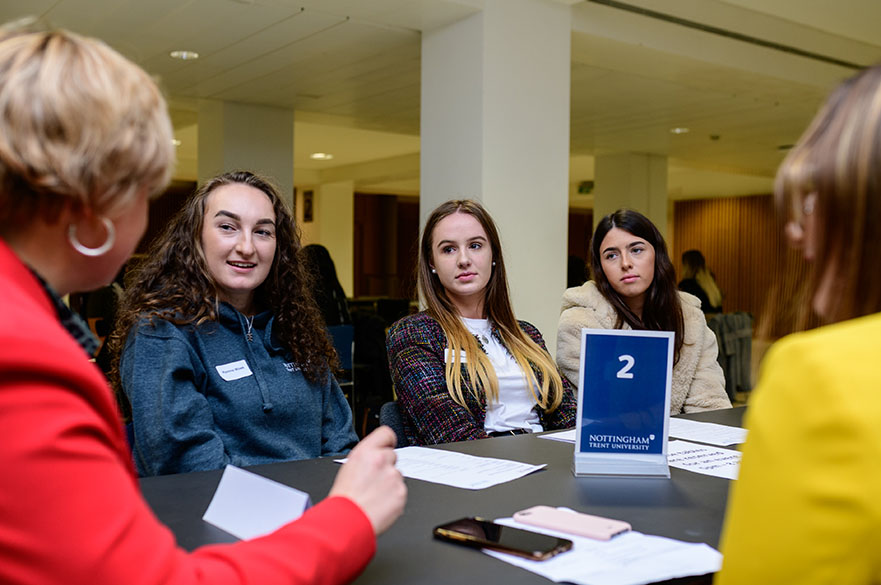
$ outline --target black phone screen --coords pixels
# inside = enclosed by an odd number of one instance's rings
[[[464,518],[436,527],[433,532],[435,537],[468,546],[498,550],[538,560],[542,560],[572,548],[572,541],[525,530],[505,526],[480,518]]]

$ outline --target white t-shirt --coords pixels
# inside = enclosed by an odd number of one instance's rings
[[[479,338],[495,371],[499,385],[498,401],[487,405],[484,428],[488,432],[502,431],[523,428],[538,432],[543,430],[539,417],[534,408],[536,404],[528,385],[523,371],[504,346],[491,335],[491,325],[488,319],[472,319],[462,317],[463,322],[468,330]]]

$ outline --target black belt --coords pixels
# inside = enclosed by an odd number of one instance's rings
[[[530,429],[522,428],[513,429],[502,431],[496,431],[490,432],[487,434],[491,437],[510,436],[528,434],[532,432]]]

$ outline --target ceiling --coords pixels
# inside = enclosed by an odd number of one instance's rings
[[[669,188],[674,198],[766,193],[787,145],[795,141],[830,88],[859,68],[881,60],[877,23],[881,23],[881,2],[871,0],[557,0],[572,6],[571,117],[571,184],[593,178],[593,161],[596,154],[631,151],[669,156]],[[299,184],[352,175],[359,190],[413,194],[418,192],[421,34],[476,14],[486,0],[5,0],[0,6],[2,22],[30,14],[84,34],[99,37],[159,77],[168,95],[179,146],[179,174],[194,175],[199,100],[204,98],[295,108],[295,180]],[[180,48],[200,53],[197,61],[171,60],[169,52]],[[313,161],[307,157],[312,152],[332,152],[333,161]],[[671,134],[672,127],[689,127],[688,134]]]

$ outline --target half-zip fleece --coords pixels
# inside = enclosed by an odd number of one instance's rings
[[[253,341],[247,341],[248,319],[227,303],[220,303],[218,320],[197,326],[177,326],[163,319],[143,320],[127,339],[120,366],[123,388],[132,406],[135,463],[141,476],[222,468],[228,463],[242,466],[344,453],[357,442],[350,409],[335,379],[330,374],[319,384],[310,383],[272,333],[274,318],[270,311],[255,315],[251,328]]]

